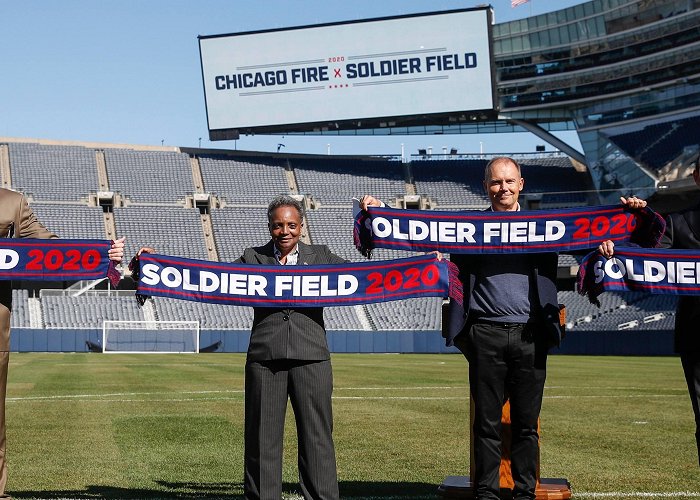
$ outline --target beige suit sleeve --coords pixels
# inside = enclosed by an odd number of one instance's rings
[[[55,234],[44,227],[37,219],[23,195],[13,191],[0,188],[0,238],[12,237],[29,238],[58,238]],[[12,289],[10,281],[0,281],[0,351],[9,351],[10,345],[10,317],[12,305]]]
[[[19,207],[15,225],[15,232],[14,236],[20,238],[41,238],[43,239],[58,238],[58,236],[46,228],[37,218],[24,197],[22,197]]]

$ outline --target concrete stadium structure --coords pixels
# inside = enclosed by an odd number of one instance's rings
[[[140,246],[154,246],[160,253],[216,261],[233,261],[247,248],[266,241],[265,208],[268,198],[281,192],[302,197],[308,209],[303,241],[327,244],[336,253],[354,261],[361,257],[353,247],[351,196],[367,192],[380,193],[391,205],[450,210],[483,208],[487,202],[482,195],[481,181],[488,158],[422,159],[406,162],[386,158],[317,156],[234,151],[147,147],[0,138],[0,180],[3,186],[25,192],[38,217],[56,233],[69,238],[113,238],[117,235],[128,235],[126,255],[132,256]],[[103,321],[200,321],[202,346],[220,342],[220,351],[245,351],[252,318],[250,309],[156,298],[141,309],[134,298],[133,283],[127,278],[117,291],[109,289],[107,282],[19,283],[13,302],[13,350],[85,350],[86,340],[98,345]],[[671,300],[639,294],[607,294],[602,299],[604,307],[599,311],[573,292],[572,272],[578,267],[574,256],[560,255],[560,301],[571,306],[569,328],[572,334],[563,349],[571,352],[668,353],[674,306]],[[331,348],[337,352],[448,352],[440,336],[440,298],[423,298],[325,310]],[[568,207],[598,202],[595,196],[562,196],[569,185],[587,186],[588,174],[563,154],[523,154],[518,159],[528,168],[528,193],[522,200],[525,207]],[[408,256],[405,252],[379,249],[374,258],[387,259]],[[37,183],[35,173],[51,171],[52,183]],[[626,340],[631,334],[637,335],[633,344]],[[599,333],[614,332],[609,338]]]
[[[379,134],[442,134],[531,132],[568,155],[534,154],[519,159],[528,166],[528,191],[523,201],[528,208],[562,207],[614,202],[623,193],[649,198],[653,207],[663,212],[689,204],[698,195],[688,174],[700,151],[696,130],[700,122],[700,0],[593,0],[570,8],[493,26],[499,121],[467,112],[444,123],[418,127],[386,127]],[[3,187],[24,191],[40,218],[63,237],[111,237],[128,234],[127,255],[143,244],[155,245],[162,253],[223,261],[234,260],[244,247],[262,243],[264,204],[272,195],[282,192],[303,197],[309,209],[305,242],[329,244],[338,255],[353,257],[351,243],[338,238],[338,226],[351,227],[349,196],[372,191],[396,206],[426,209],[473,209],[485,206],[480,180],[487,157],[422,153],[407,163],[398,158],[337,157],[103,144],[69,143],[46,140],[0,138],[0,178]],[[13,350],[82,350],[85,340],[96,341],[102,319],[188,320],[206,317],[201,344],[222,340],[225,351],[244,350],[250,314],[232,308],[176,307],[166,301],[154,301],[146,310],[137,309],[128,292],[90,291],[105,285],[64,283],[56,292],[40,292],[29,284],[15,298]],[[635,294],[609,294],[602,310],[595,310],[572,293],[571,269],[577,265],[572,257],[561,256],[560,267],[562,301],[570,305],[570,335],[563,347],[563,352],[669,354],[674,301]],[[426,300],[419,303],[392,303],[327,312],[331,348],[343,352],[441,352],[439,304]],[[583,154],[551,134],[563,130],[576,130],[584,150]],[[366,134],[372,131],[339,130],[335,134]],[[395,327],[398,318],[408,321],[400,330]]]

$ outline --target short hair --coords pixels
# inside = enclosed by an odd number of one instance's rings
[[[518,174],[522,177],[521,167],[519,163],[511,157],[503,156],[498,156],[491,159],[487,164],[484,171],[484,180],[487,181],[492,165],[498,162],[505,161],[509,162],[515,165],[518,171]]]
[[[305,209],[302,203],[297,200],[291,196],[287,195],[276,195],[271,201],[268,206],[267,212],[268,222],[271,221],[273,212],[277,209],[281,207],[287,206],[295,208],[298,212],[301,220],[303,221],[305,214]]]

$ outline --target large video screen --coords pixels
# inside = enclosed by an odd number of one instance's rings
[[[227,137],[215,131],[266,132],[310,129],[320,126],[362,127],[362,120],[439,115],[469,111],[494,109],[493,66],[491,55],[490,8],[473,9],[256,32],[199,37],[200,51],[208,124],[212,139]]]

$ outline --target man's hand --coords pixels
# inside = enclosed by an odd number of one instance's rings
[[[632,196],[627,198],[621,197],[620,199],[622,204],[632,209],[636,209],[643,208],[647,206],[647,201],[640,199],[635,196]]]
[[[427,252],[427,254],[434,254],[436,257],[438,261],[444,260],[443,259],[444,257],[442,253],[438,251],[429,251],[431,252]]]
[[[598,250],[599,253],[607,258],[611,258],[614,254],[614,242],[611,240],[606,240],[599,245]]]
[[[108,252],[109,259],[117,264],[121,262],[123,258],[124,254],[124,248],[125,236],[116,240],[114,240]]]
[[[371,206],[378,207],[382,206],[382,202],[373,196],[371,195],[363,195],[360,199],[360,209],[365,210]]]
[[[632,196],[627,198],[623,197],[620,198],[621,203],[625,206],[631,209],[638,209],[643,208],[647,206],[647,201],[640,199],[635,196]],[[614,254],[614,242],[611,240],[606,240],[599,245],[598,250],[599,253],[607,258],[611,258]]]
[[[137,253],[136,257],[138,257],[143,253],[152,253],[150,254],[156,253],[156,250],[154,248],[150,247],[141,247]]]

